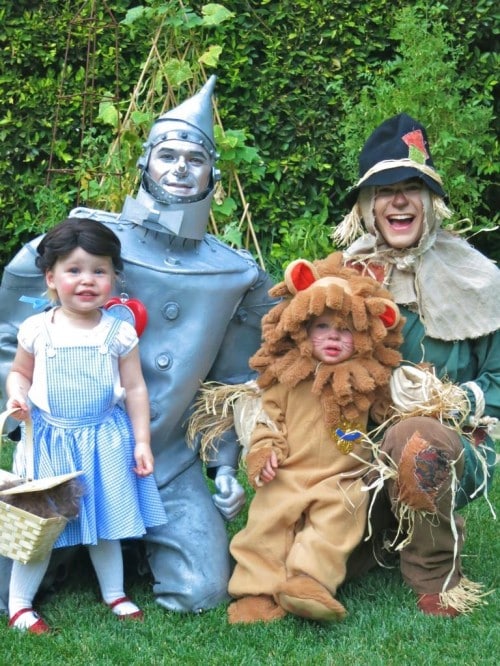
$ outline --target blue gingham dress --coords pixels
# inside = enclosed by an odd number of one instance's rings
[[[80,544],[96,544],[98,539],[116,540],[142,537],[148,528],[166,523],[165,511],[153,476],[142,478],[134,474],[134,438],[130,420],[122,405],[116,404],[113,370],[109,345],[123,323],[114,318],[106,338],[99,345],[89,339],[89,344],[76,346],[54,346],[46,323],[42,328],[45,338],[45,360],[46,364],[48,413],[33,405],[32,414],[34,441],[34,478],[41,478],[82,470],[85,492],[81,500],[79,516],[68,523],[54,545],[55,548]]]

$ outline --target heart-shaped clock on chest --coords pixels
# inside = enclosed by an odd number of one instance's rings
[[[131,324],[136,330],[138,336],[141,336],[147,324],[148,317],[146,307],[140,300],[133,298],[129,298],[127,294],[121,294],[121,295],[110,299],[105,303],[104,307],[112,315]]]

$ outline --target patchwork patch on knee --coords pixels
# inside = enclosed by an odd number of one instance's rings
[[[450,476],[450,458],[446,453],[431,445],[416,432],[410,439],[403,450],[398,468],[398,500],[406,504],[413,509],[434,513],[437,509],[436,502],[441,489]]]

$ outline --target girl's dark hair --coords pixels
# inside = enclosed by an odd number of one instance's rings
[[[51,229],[43,238],[37,248],[38,255],[36,259],[36,266],[45,273],[48,270],[52,269],[57,260],[63,258],[77,248],[81,248],[92,255],[110,257],[115,271],[123,270],[123,263],[121,257],[121,244],[119,238],[107,227],[102,223],[92,219],[69,217]]]

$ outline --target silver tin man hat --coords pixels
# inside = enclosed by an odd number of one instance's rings
[[[162,115],[154,122],[147,140],[143,147],[143,152],[138,161],[138,167],[144,171],[147,167],[151,151],[157,144],[172,139],[188,141],[200,144],[215,161],[217,158],[213,130],[212,96],[215,88],[216,76],[212,75],[204,85],[199,92],[179,105]]]

